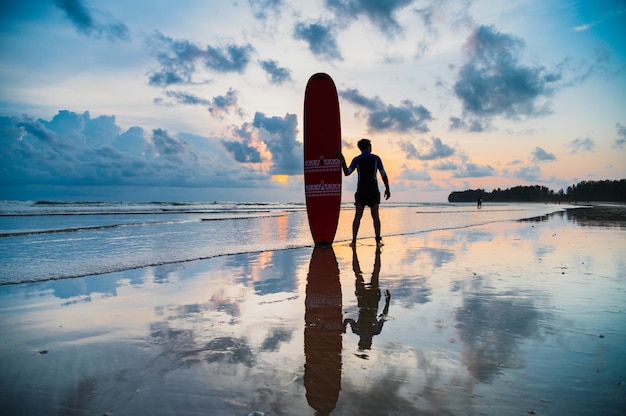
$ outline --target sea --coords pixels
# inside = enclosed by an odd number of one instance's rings
[[[293,249],[312,245],[305,203],[221,202],[112,202],[58,201],[0,201],[0,285],[16,284],[88,276],[234,254]],[[565,205],[534,203],[514,203],[484,204],[479,209],[476,204],[452,203],[394,203],[382,202],[380,210],[383,237],[423,233],[435,230],[462,228],[496,222],[538,218],[566,209]],[[355,207],[350,203],[343,203],[334,244],[349,244]],[[359,244],[371,244],[374,231],[367,210],[363,217],[359,234]]]

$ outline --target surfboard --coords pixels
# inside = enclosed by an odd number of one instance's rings
[[[337,227],[340,211],[342,174],[340,161],[337,156],[337,152],[341,150],[341,131],[339,105],[336,87],[331,77],[324,73],[316,73],[310,77],[305,90],[304,109],[304,172],[305,196],[308,218],[311,231],[315,244],[327,245],[333,242]]]

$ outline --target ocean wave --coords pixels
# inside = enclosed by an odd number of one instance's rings
[[[230,215],[208,218],[201,218],[170,221],[151,221],[132,223],[120,223],[89,226],[82,226],[62,228],[12,231],[0,231],[0,238],[14,237],[41,234],[68,233],[72,233],[86,231],[92,231],[131,227],[156,226],[180,224],[203,221],[215,221],[242,220],[266,217],[278,217],[288,215],[288,213],[280,213],[276,214],[265,211],[259,211],[257,212],[249,212],[250,215],[240,215],[234,216]]]
[[[51,216],[0,218],[0,257],[3,274],[0,278],[0,285],[95,275],[152,266],[204,259],[225,255],[271,251],[312,245],[306,211],[299,206],[280,204],[268,204],[264,210],[258,203],[251,203],[243,210],[242,205],[230,204],[229,209],[215,213],[174,214],[169,218],[153,211],[145,218],[136,216],[68,217],[64,218]],[[490,207],[479,210],[469,205],[413,204],[404,207],[390,204],[382,209],[383,236],[406,235],[428,232],[436,230],[461,228],[493,222],[512,221],[544,215],[551,212],[563,210],[565,206],[523,205],[515,204]],[[342,207],[335,243],[342,244],[349,242],[352,232],[353,205],[346,203]],[[364,223],[359,238],[373,238],[371,227]],[[438,215],[420,215],[425,213]]]

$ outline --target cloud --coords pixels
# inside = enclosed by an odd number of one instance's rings
[[[204,58],[204,63],[207,68],[223,73],[232,72],[243,72],[250,60],[250,56],[253,48],[250,44],[239,46],[239,45],[230,44],[220,47],[216,47],[208,46]]]
[[[210,105],[212,100],[205,99],[189,93],[182,91],[177,91],[170,90],[163,92],[166,96],[173,99],[180,104],[189,105]],[[160,104],[164,103],[162,99],[158,98],[155,99],[155,103]]]
[[[514,172],[514,176],[525,181],[529,182],[533,182],[542,179],[543,175],[541,170],[539,166],[535,165],[531,165],[527,166],[524,166]]]
[[[449,146],[443,143],[441,139],[433,136],[429,142],[423,139],[419,140],[424,150],[418,150],[411,142],[407,141],[399,142],[400,146],[405,153],[408,159],[431,160],[447,158],[455,153],[455,150]]]
[[[51,121],[33,119],[27,116],[15,117],[0,117],[0,129],[3,152],[0,156],[0,183],[7,186],[19,187],[32,186],[84,186],[191,187],[255,187],[270,180],[265,173],[244,165],[235,163],[219,140],[196,136],[173,135],[163,129],[155,129],[149,134],[137,125],[123,132],[117,124],[114,116],[101,116],[92,118],[88,111],[81,114],[61,110]]]
[[[480,119],[501,116],[511,119],[517,119],[523,117],[538,117],[550,113],[548,99],[555,92],[556,84],[561,79],[561,74],[548,72],[543,66],[526,66],[519,62],[519,55],[524,46],[523,41],[517,37],[499,32],[493,27],[479,26],[471,33],[464,46],[465,62],[459,69],[458,78],[453,87],[454,93],[462,102],[464,115]]]
[[[121,40],[126,41],[130,41],[129,30],[126,25],[120,22],[105,23],[97,20],[94,16],[95,11],[89,8],[80,0],[55,0],[55,5],[65,13],[67,17],[81,34],[88,36],[94,36],[99,37],[104,35],[111,41]],[[110,18],[108,20],[116,20]]]
[[[111,145],[120,151],[120,152],[140,156],[146,152],[147,148],[146,134],[143,128],[136,126],[130,128],[126,131],[114,137],[111,142]]]
[[[432,167],[431,168],[435,170],[446,171],[452,171],[456,170],[459,166],[455,163],[450,161],[445,161],[432,165]]]
[[[285,117],[268,117],[258,111],[255,115],[252,125],[259,130],[259,137],[271,153],[272,163],[270,173],[275,174],[300,174],[303,168],[302,145],[296,140],[297,134],[297,116],[294,114],[286,114]]]
[[[194,82],[193,77],[199,68],[222,73],[237,72],[242,73],[249,64],[254,48],[249,44],[240,45],[228,44],[215,47],[210,45],[203,49],[187,40],[176,40],[157,32],[146,39],[148,46],[161,66],[149,73],[149,84],[155,86],[168,86],[174,84],[188,84]]]
[[[616,123],[616,128],[618,136],[615,140],[613,147],[615,148],[624,149],[626,145],[626,126],[623,125],[619,123]]]
[[[330,61],[343,59],[336,40],[331,26],[320,22],[307,24],[302,22],[298,22],[295,27],[294,32],[294,38],[298,40],[302,40],[308,43],[309,49],[316,57]]]
[[[425,170],[419,170],[413,169],[403,164],[401,167],[401,172],[398,179],[402,179],[412,181],[430,181],[431,179],[430,174]]]
[[[276,15],[280,15],[281,9],[283,5],[283,0],[248,0],[249,5],[252,11],[255,18],[259,20],[265,20],[268,18],[268,14],[272,13]]]
[[[277,62],[273,60],[260,61],[261,67],[270,78],[270,82],[274,84],[283,84],[283,83],[291,80],[291,73],[288,69],[283,67],[279,67]]]
[[[238,91],[234,90],[230,88],[225,95],[218,96],[214,97],[209,106],[209,111],[212,116],[219,116],[225,113],[229,113],[232,111],[236,113],[241,115],[242,111],[238,105]]]
[[[287,114],[283,117],[269,117],[258,111],[254,117],[253,121],[244,123],[233,131],[234,140],[222,140],[222,144],[235,160],[241,163],[249,163],[258,164],[269,162],[269,173],[273,175],[296,175],[301,174],[303,169],[302,144],[296,140],[297,134],[297,116],[293,114]]]
[[[595,147],[594,141],[588,137],[583,138],[577,138],[571,141],[568,145],[570,149],[570,153],[589,152],[593,151]]]
[[[461,354],[461,360],[473,379],[481,383],[492,383],[505,369],[518,367],[520,351],[523,344],[541,336],[540,326],[546,319],[535,304],[532,297],[527,295],[514,297],[507,296],[503,293],[496,293],[492,296],[487,298],[475,293],[481,293],[484,282],[479,278],[473,283],[476,288],[474,292],[468,292],[463,295],[462,305],[456,310],[455,317],[459,331],[459,337],[462,343]],[[489,325],[484,324],[489,321]]]
[[[211,99],[204,98],[182,91],[168,90],[164,92],[165,96],[172,99],[177,103],[185,105],[206,105],[210,114],[214,117],[221,117],[225,114],[231,113],[242,115],[243,111],[238,104],[238,100],[239,92],[230,88],[225,94],[216,96]],[[158,105],[172,106],[174,104],[159,97],[154,99],[154,103]]]
[[[531,154],[531,160],[534,162],[547,162],[554,161],[558,158],[552,153],[550,153],[539,147],[536,147]]]
[[[402,28],[395,18],[395,14],[405,7],[412,3],[412,0],[386,0],[382,1],[362,0],[325,0],[326,6],[331,9],[340,17],[350,19],[357,19],[361,16],[364,16],[388,36],[401,32]]]
[[[228,151],[228,152],[232,154],[235,160],[241,163],[262,163],[261,155],[258,149],[250,145],[250,142],[246,140],[242,141],[231,140],[231,141],[226,140],[222,140],[222,143]]]
[[[475,178],[480,177],[495,176],[496,172],[494,168],[489,165],[480,165],[465,161],[452,175],[452,177],[457,178]]]
[[[489,120],[472,117],[468,117],[464,119],[457,117],[453,116],[449,118],[450,122],[449,129],[450,131],[459,130],[463,130],[469,132],[475,132],[477,133],[490,130],[492,129],[491,125]]]
[[[422,105],[415,105],[409,100],[402,101],[401,106],[396,106],[389,104],[385,104],[379,97],[371,98],[366,97],[355,89],[347,89],[339,93],[340,97],[350,102],[367,110],[368,128],[370,132],[392,131],[403,133],[414,131],[423,133],[430,131],[426,123],[433,119],[430,112]]]

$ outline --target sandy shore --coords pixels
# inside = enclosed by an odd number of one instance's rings
[[[312,415],[317,414],[350,415],[416,414],[429,415],[623,415],[626,408],[626,210],[619,206],[570,211],[536,219],[386,238],[384,247],[378,254],[372,240],[362,240],[355,252],[344,243],[325,250],[307,248],[238,255],[82,278],[0,287],[0,409],[6,415],[251,415]]]

